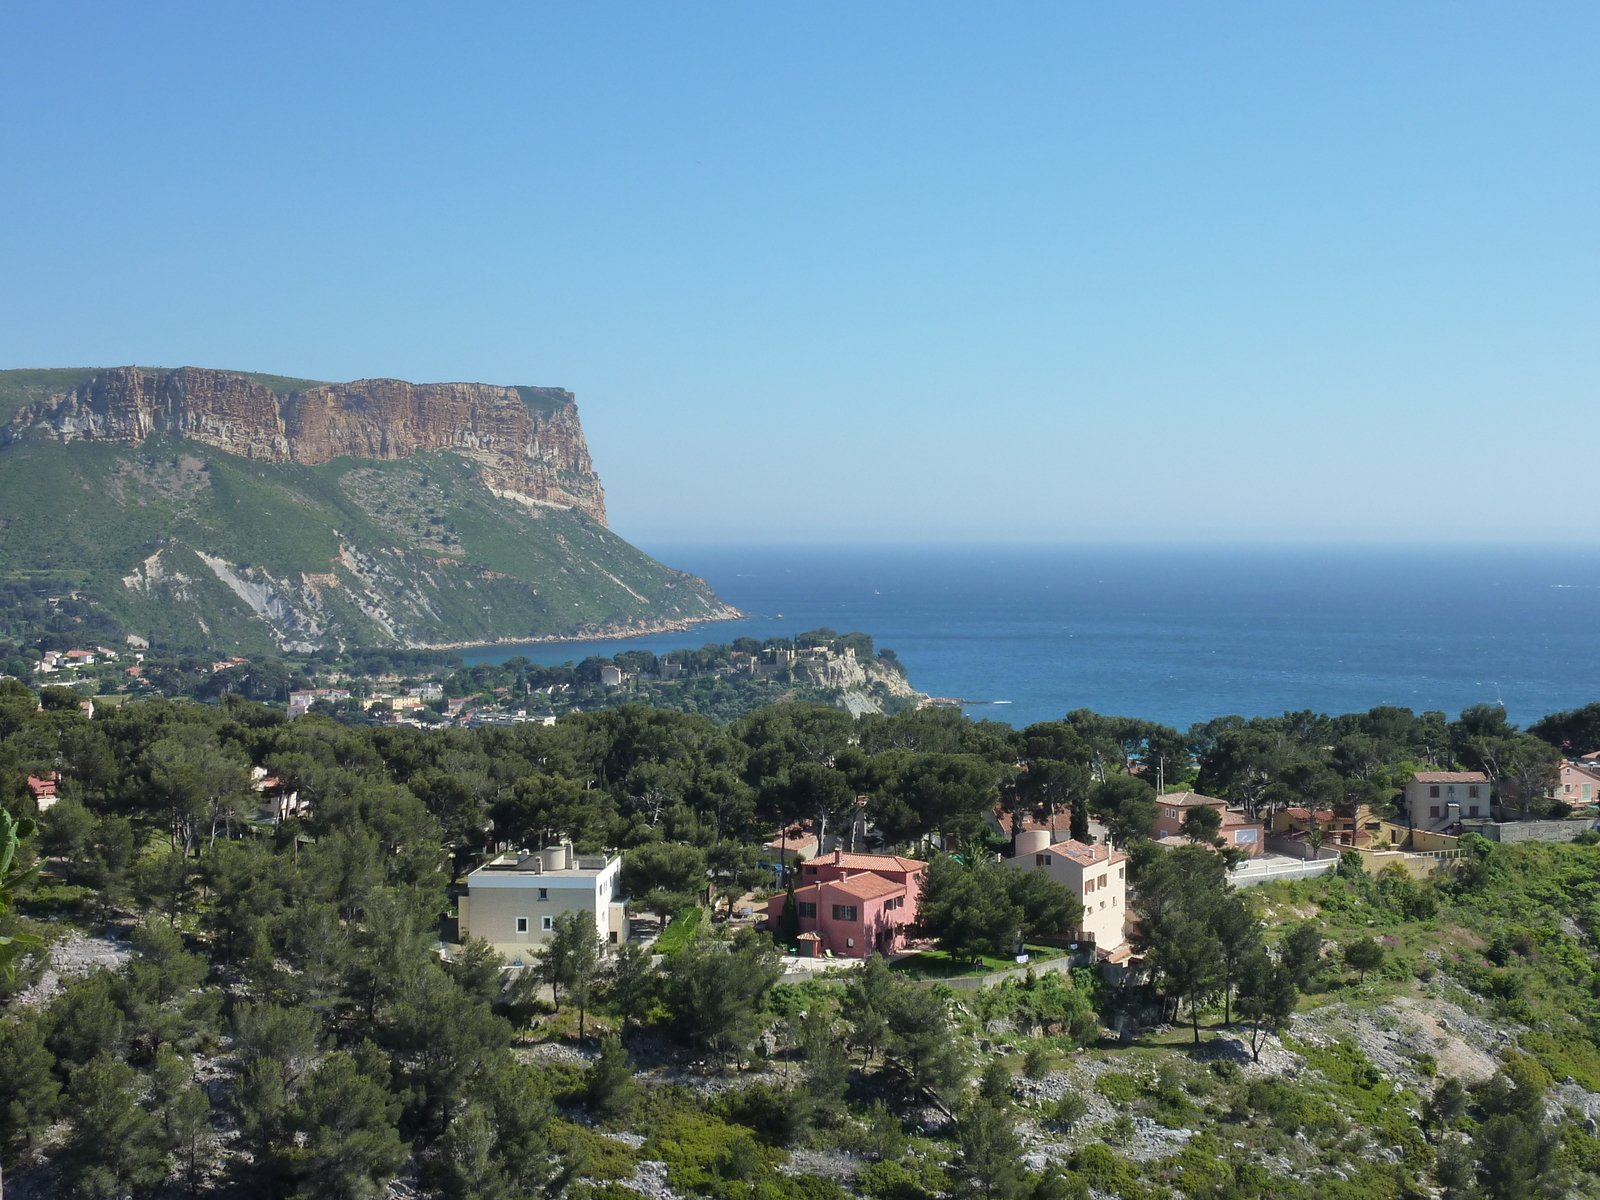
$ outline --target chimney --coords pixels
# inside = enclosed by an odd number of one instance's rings
[[[834,865],[842,865],[843,856],[843,852],[842,848],[836,848],[834,852]]]

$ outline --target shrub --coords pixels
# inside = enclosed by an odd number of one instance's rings
[[[654,949],[657,954],[670,955],[679,951],[691,941],[703,918],[703,912],[698,906],[690,905],[681,909],[672,922],[656,941]]]
[[[1108,1072],[1100,1076],[1096,1081],[1096,1090],[1115,1105],[1125,1107],[1133,1104],[1143,1090],[1137,1077],[1127,1072]]]

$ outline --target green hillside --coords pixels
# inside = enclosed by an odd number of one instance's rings
[[[643,629],[723,614],[721,604],[703,581],[666,568],[579,512],[557,507],[531,507],[492,495],[468,460],[449,453],[427,453],[397,462],[343,458],[315,467],[254,463],[193,442],[157,437],[136,448],[26,436],[0,450],[0,577],[17,594],[79,590],[128,632],[158,645],[250,650],[362,645],[433,645]],[[30,390],[60,389],[66,376],[29,381],[9,371],[3,402],[27,403]]]

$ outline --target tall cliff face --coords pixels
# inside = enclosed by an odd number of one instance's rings
[[[283,395],[240,375],[198,368],[154,372],[128,367],[99,372],[87,381],[18,411],[4,437],[7,442],[28,428],[46,430],[61,441],[88,440],[134,446],[159,433],[190,439],[255,461],[317,465],[342,456],[386,460],[404,459],[422,451],[452,451],[474,461],[481,479],[495,494],[526,505],[574,508],[605,525],[604,489],[593,469],[572,393],[557,389],[459,383],[422,385],[384,379],[314,386]]]

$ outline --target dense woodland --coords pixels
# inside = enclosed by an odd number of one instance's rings
[[[441,1197],[636,1196],[641,1161],[665,1163],[666,1184],[682,1196],[916,1200],[954,1193],[1003,1200],[1089,1196],[1364,1196],[1593,1194],[1600,1185],[1600,1143],[1566,1105],[1600,1090],[1600,846],[1502,847],[1471,837],[1464,862],[1422,883],[1344,863],[1333,878],[1246,892],[1227,887],[1224,858],[1203,845],[1162,853],[1144,842],[1160,786],[1195,786],[1257,810],[1285,803],[1386,805],[1414,766],[1481,766],[1524,808],[1561,742],[1584,744],[1597,722],[1562,713],[1521,734],[1495,709],[1416,716],[1404,710],[1211,722],[1186,732],[1082,711],[1019,731],[935,708],[859,718],[819,705],[777,704],[719,727],[703,716],[633,705],[564,717],[557,725],[455,730],[348,726],[315,714],[297,719],[232,693],[211,704],[145,698],[84,717],[73,693],[0,680],[0,800],[16,850],[0,934],[12,938],[0,1026],[0,1150],[11,1186],[31,1195],[386,1196],[393,1181]],[[1015,940],[1070,930],[1079,916],[1070,893],[994,864],[993,812],[1056,814],[1079,831],[1093,813],[1130,854],[1148,980],[1115,987],[1088,970],[1031,975],[974,993],[922,981],[877,960],[854,974],[786,984],[769,934],[726,929],[727,900],[774,886],[758,849],[783,823],[849,819],[860,795],[878,843],[932,858],[923,931],[954,966],[1011,953]],[[674,919],[660,969],[635,945],[602,955],[588,930],[568,922],[536,968],[513,980],[482,943],[445,960],[437,936],[453,882],[491,847],[556,839],[621,850],[635,907]],[[1454,1007],[1503,1037],[1480,1073],[1452,1074],[1424,1052],[1381,1071],[1356,1042],[1312,1035],[1387,1012],[1400,1000]],[[262,822],[251,768],[264,768],[310,803],[306,818]],[[87,933],[123,948],[119,966],[45,975]],[[40,815],[25,780],[58,771],[61,799]],[[1062,1151],[1025,1160],[1022,1139]]]

